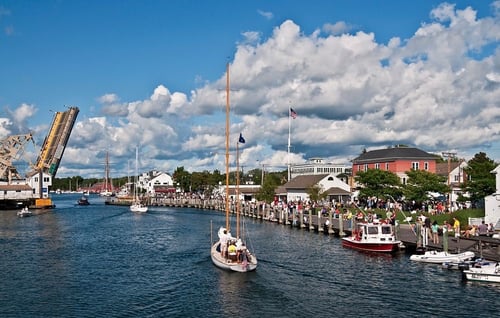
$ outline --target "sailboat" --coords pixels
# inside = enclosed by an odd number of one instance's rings
[[[138,196],[137,189],[138,180],[137,182],[138,174],[138,149],[136,146],[136,157],[135,170],[134,183],[133,200],[130,206],[130,210],[133,212],[142,213],[144,213],[148,211],[148,207],[141,202]]]
[[[225,226],[221,226],[218,231],[218,240],[211,246],[211,259],[215,266],[225,270],[237,272],[248,272],[257,269],[257,259],[255,255],[251,253],[245,242],[244,237],[240,235],[239,218],[239,209],[237,208],[237,229],[235,237],[231,235],[230,229],[229,206],[229,112],[230,108],[229,97],[229,64],[227,64],[226,71],[226,158],[226,188],[225,217],[226,219]],[[239,199],[237,193],[237,206],[239,205]],[[237,159],[239,155],[237,152]],[[238,145],[237,150],[238,153]]]
[[[104,188],[100,191],[99,195],[105,197],[110,197],[114,194],[111,190],[113,189],[112,183],[109,174],[109,152],[106,152],[105,169],[104,184]]]

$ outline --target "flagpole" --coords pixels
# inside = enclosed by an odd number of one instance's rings
[[[288,114],[289,112],[288,121],[288,150],[287,159],[288,177],[288,181],[290,181],[291,174],[290,173],[290,157],[291,139],[291,108],[289,108]]]

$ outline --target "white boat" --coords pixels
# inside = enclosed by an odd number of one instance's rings
[[[236,237],[231,236],[230,228],[231,224],[229,216],[229,129],[229,63],[226,69],[227,82],[226,80],[226,156],[226,177],[225,226],[221,226],[218,231],[218,240],[211,246],[211,258],[214,265],[224,270],[238,272],[247,272],[254,271],[257,267],[257,259],[255,255],[250,252],[250,248],[246,244],[244,235],[239,235],[246,232],[244,230],[240,231],[239,195],[238,192],[236,196],[237,200],[236,223]],[[243,142],[240,134],[240,138],[237,143],[237,164],[239,155],[238,150],[238,143]],[[238,174],[239,167],[236,169]],[[237,176],[237,180],[240,178]]]
[[[24,208],[17,212],[17,216],[20,217],[27,217],[32,216],[32,212],[30,211],[29,211],[28,207],[24,207]]]
[[[395,252],[399,250],[402,241],[396,239],[394,234],[392,225],[384,223],[368,223],[362,222],[357,224],[351,236],[342,238],[342,246],[366,252],[389,253]]]
[[[490,263],[479,265],[481,266],[475,266],[463,271],[462,272],[466,280],[474,281],[491,282],[500,283],[500,264],[497,262],[490,262]]]
[[[487,264],[491,263],[490,261],[482,259],[483,258],[478,258],[476,259],[468,260],[457,262],[446,262],[442,263],[442,267],[446,269],[457,270],[468,270],[469,268],[476,267],[480,267]]]
[[[410,260],[418,262],[431,263],[438,264],[458,262],[462,262],[473,259],[475,257],[475,253],[471,251],[468,251],[460,253],[451,253],[443,251],[436,251],[427,251],[423,254],[414,254],[410,256]]]
[[[137,187],[138,181],[137,183],[138,173],[138,149],[136,146],[136,158],[135,169],[135,173],[134,180],[135,178],[133,196],[133,200],[130,206],[130,210],[133,212],[140,213],[144,213],[148,211],[148,206],[144,205],[139,198],[137,192]]]

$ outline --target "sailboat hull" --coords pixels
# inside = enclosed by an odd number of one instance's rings
[[[238,262],[237,258],[231,259],[232,258],[222,256],[220,250],[219,246],[221,245],[219,241],[212,246],[211,251],[211,258],[214,265],[224,270],[236,272],[247,272],[254,271],[257,267],[257,258],[252,254],[250,260],[243,262]]]
[[[130,210],[133,212],[140,213],[146,213],[148,211],[148,207],[141,204],[138,204],[134,203],[130,206]]]

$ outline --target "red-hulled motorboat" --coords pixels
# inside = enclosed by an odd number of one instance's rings
[[[390,253],[398,251],[402,241],[397,240],[394,234],[393,227],[392,225],[384,223],[357,223],[356,227],[353,231],[351,236],[342,238],[342,246],[366,252],[377,252]]]

